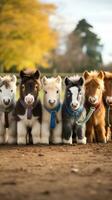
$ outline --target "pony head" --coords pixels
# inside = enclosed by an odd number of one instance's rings
[[[16,77],[15,75],[10,76],[12,75],[7,75],[3,77],[0,77],[0,105],[4,107],[4,108],[8,108],[9,107],[13,104],[14,104],[16,96],[16,80],[17,82]]]
[[[54,109],[60,102],[60,96],[62,84],[62,80],[60,76],[55,77],[57,78],[51,77],[53,78],[47,78],[45,75],[42,79],[42,85],[44,92],[44,104],[46,108],[50,109]]]
[[[105,86],[104,97],[105,102],[110,106],[112,106],[112,73],[110,72],[104,72],[104,82]]]
[[[89,105],[96,106],[101,102],[103,93],[104,91],[104,74],[101,70],[100,72],[95,71],[91,71],[90,73],[86,71],[84,72],[85,84],[85,94],[86,102],[88,102],[91,104]]]
[[[40,83],[40,72],[37,70],[36,72],[28,71],[21,71],[20,74],[21,83],[20,84],[20,99],[22,99],[24,101],[25,105],[30,106],[32,106],[36,100],[38,95],[38,93],[40,89],[41,84]]]
[[[68,78],[67,76],[65,79],[66,90],[65,95],[65,101],[68,107],[69,107],[74,111],[78,110],[80,107],[80,106],[84,104],[84,81],[83,77],[75,76],[71,77]]]

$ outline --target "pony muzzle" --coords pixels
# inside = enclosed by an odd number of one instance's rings
[[[3,99],[3,102],[5,106],[8,106],[10,104],[11,100],[9,98],[7,99]]]
[[[56,100],[50,100],[48,101],[50,106],[54,106],[56,102]]]
[[[98,99],[99,98],[90,96],[88,99],[89,102],[94,105],[98,103]]]
[[[107,96],[106,101],[108,105],[112,105],[112,96]]]
[[[24,100],[27,105],[32,105],[34,102],[34,96],[30,94],[26,95],[28,96],[25,96]]]
[[[79,107],[79,103],[77,102],[73,103],[71,103],[71,106],[72,110],[77,110]]]

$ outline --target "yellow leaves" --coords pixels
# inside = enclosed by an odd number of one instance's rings
[[[56,48],[57,42],[57,32],[53,31],[49,24],[49,15],[55,11],[55,6],[51,4],[44,4],[37,0],[10,0],[5,2],[4,6],[3,4],[2,6],[0,2],[0,8],[2,11],[0,14],[0,63],[4,64],[5,68],[9,70],[13,65],[16,65],[18,69],[25,68],[23,67],[29,66],[33,68],[38,64],[48,66],[47,63],[47,58],[48,56],[49,58],[49,54],[52,49]]]

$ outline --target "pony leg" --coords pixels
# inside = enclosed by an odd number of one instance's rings
[[[64,145],[65,144],[72,144],[73,140],[72,142],[72,124],[71,126],[70,122],[63,122],[62,135]]]
[[[27,129],[25,125],[22,121],[18,121],[20,122],[17,122],[17,144],[20,145],[25,145],[26,143],[26,141]]]
[[[86,144],[85,130],[86,130],[85,124],[82,126],[77,127],[77,133],[76,140],[78,144]]]
[[[1,124],[0,127],[0,144],[4,144],[5,142],[5,130],[4,125]]]
[[[62,122],[61,122],[57,124],[56,127],[53,132],[53,136],[52,141],[54,144],[58,144],[62,143]]]
[[[110,141],[111,141],[111,133],[112,131],[110,127],[106,127],[106,134],[107,142]]]
[[[32,133],[33,144],[37,144],[40,143],[40,123],[37,121],[36,121],[33,126],[32,128],[31,135]]]
[[[10,144],[16,144],[17,142],[17,126],[16,121],[15,121],[11,122],[11,123],[8,129],[8,138],[7,143]]]
[[[89,123],[86,127],[86,131],[87,143],[92,143],[94,138],[95,133],[94,128],[92,125],[91,127]]]
[[[104,126],[99,125],[98,124],[97,129],[98,142],[106,143],[107,142],[106,135],[106,131]]]
[[[41,132],[41,144],[49,144],[50,135],[50,131],[49,124],[48,122],[44,122],[42,123]]]

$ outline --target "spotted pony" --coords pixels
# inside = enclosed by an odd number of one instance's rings
[[[38,70],[35,72],[29,72],[21,71],[20,73],[20,77],[21,81],[19,89],[20,89],[20,96],[17,102],[16,107],[17,126],[17,143],[23,145],[27,144],[27,136],[29,133],[32,138],[31,142],[34,144],[36,144],[40,143],[40,132],[41,124],[42,112],[41,103],[38,97],[38,95],[40,88],[40,74]]]

